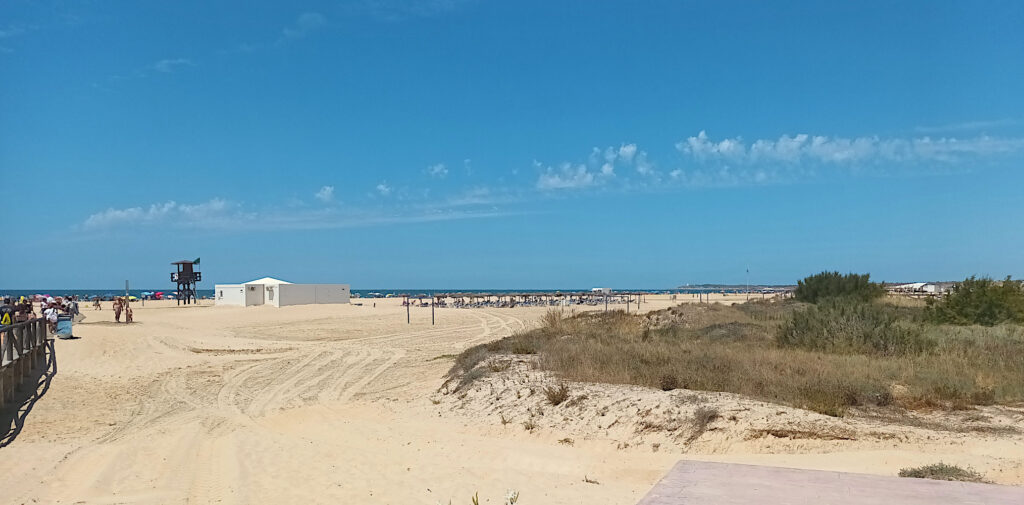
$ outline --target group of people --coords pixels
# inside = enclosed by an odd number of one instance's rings
[[[77,297],[49,297],[40,300],[39,311],[46,320],[51,331],[56,331],[58,316],[65,314],[73,317],[79,313],[79,309]],[[36,318],[36,312],[32,301],[23,296],[16,301],[11,297],[5,297],[0,306],[0,326],[5,326],[27,321]]]
[[[51,332],[56,332],[59,317],[63,315],[74,318],[80,314],[79,296],[53,297],[39,298],[39,312],[46,321]],[[0,328],[31,320],[37,317],[36,309],[32,300],[23,296],[16,300],[12,297],[6,295],[0,302]],[[113,308],[116,322],[121,322],[121,317],[124,313],[126,323],[131,323],[133,319],[133,314],[127,297],[118,297],[113,300]],[[97,310],[101,308],[98,298],[94,300],[93,307]]]
[[[49,297],[40,302],[41,313],[46,320],[51,332],[55,332],[57,329],[58,316],[65,315],[73,317],[80,313],[77,296],[70,296],[68,297]]]
[[[127,297],[118,297],[113,300],[113,308],[115,316],[115,322],[120,322],[122,311],[125,315],[125,322],[130,324],[133,320],[133,315]]]

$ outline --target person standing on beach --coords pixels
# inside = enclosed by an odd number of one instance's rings
[[[113,308],[115,315],[115,322],[120,322],[120,319],[122,310],[121,299],[116,297],[113,302]]]
[[[55,302],[54,303],[50,303],[48,307],[43,311],[43,315],[46,319],[50,332],[56,332],[59,310]]]

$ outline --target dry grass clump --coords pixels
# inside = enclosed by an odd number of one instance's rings
[[[502,372],[508,370],[511,366],[512,363],[511,360],[495,360],[488,365],[488,369],[492,372]]]
[[[856,440],[853,431],[832,427],[815,430],[803,429],[765,429],[755,430],[749,433],[747,437],[748,440],[770,436],[775,438],[797,440],[823,440],[827,441],[846,440]]]
[[[896,308],[880,303],[865,303],[847,299],[832,299],[794,313],[778,330],[776,340],[781,346],[833,353],[849,353],[891,355],[917,354],[933,349],[937,344],[934,339],[925,335],[922,326],[915,324],[908,324],[898,313]]]
[[[697,408],[691,420],[691,433],[685,442],[688,444],[692,443],[698,439],[705,433],[712,422],[719,418],[719,413],[717,409],[703,406]]]
[[[824,310],[818,307],[813,323],[836,329],[828,343],[779,343],[775,337],[788,323],[776,323],[775,312],[790,318],[809,310],[802,304],[760,302],[755,310],[765,322],[749,317],[750,308],[685,304],[646,317],[617,312],[570,315],[557,311],[548,312],[543,326],[464,351],[449,372],[449,381],[457,381],[460,387],[487,373],[487,368],[476,366],[494,354],[537,354],[538,365],[567,381],[633,384],[655,388],[731,392],[840,417],[849,407],[897,405],[911,409],[964,408],[975,405],[1016,403],[1024,400],[1024,330],[1012,324],[992,327],[972,326],[922,325],[907,338],[868,328],[871,321],[888,321],[894,316],[893,327],[913,324],[908,316],[884,312],[890,309],[850,309],[847,327],[820,320]],[[797,340],[810,339],[813,333],[803,333]],[[917,306],[898,309],[922,311]]]
[[[680,383],[678,377],[670,374],[666,374],[661,376],[659,380],[659,388],[664,391],[669,391],[680,388]]]
[[[977,472],[969,468],[962,468],[957,466],[940,463],[913,468],[906,468],[899,470],[899,477],[919,478],[950,481],[979,482],[984,482],[983,477]]]
[[[563,383],[556,386],[546,386],[543,391],[548,402],[552,405],[556,406],[566,401],[569,397],[569,387]]]

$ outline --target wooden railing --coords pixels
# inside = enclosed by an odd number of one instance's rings
[[[11,325],[0,327],[0,407],[6,406],[7,401],[13,399],[14,392],[20,390],[23,382],[36,368],[45,364],[47,344],[50,337],[45,319],[39,318]]]

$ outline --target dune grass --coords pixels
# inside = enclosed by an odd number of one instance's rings
[[[553,310],[546,315],[541,327],[469,349],[458,356],[449,374],[449,382],[460,388],[487,373],[487,368],[477,365],[495,355],[537,355],[538,366],[570,381],[634,384],[655,388],[731,392],[840,417],[849,407],[897,405],[908,408],[966,408],[972,405],[1024,402],[1024,331],[1018,326],[937,326],[915,322],[914,307],[901,307],[895,324],[911,328],[904,333],[915,341],[910,345],[870,326],[877,313],[830,326],[813,319],[801,327],[806,332],[830,331],[829,339],[839,344],[821,345],[802,335],[790,340],[784,335],[807,310],[818,310],[817,318],[830,318],[836,314],[789,303],[759,302],[734,306],[685,304],[647,316],[618,312],[571,315]]]
[[[974,482],[984,482],[983,477],[978,473],[972,469],[968,468],[967,469],[945,463],[939,463],[913,468],[907,468],[901,469],[898,475],[901,477],[953,481]]]

